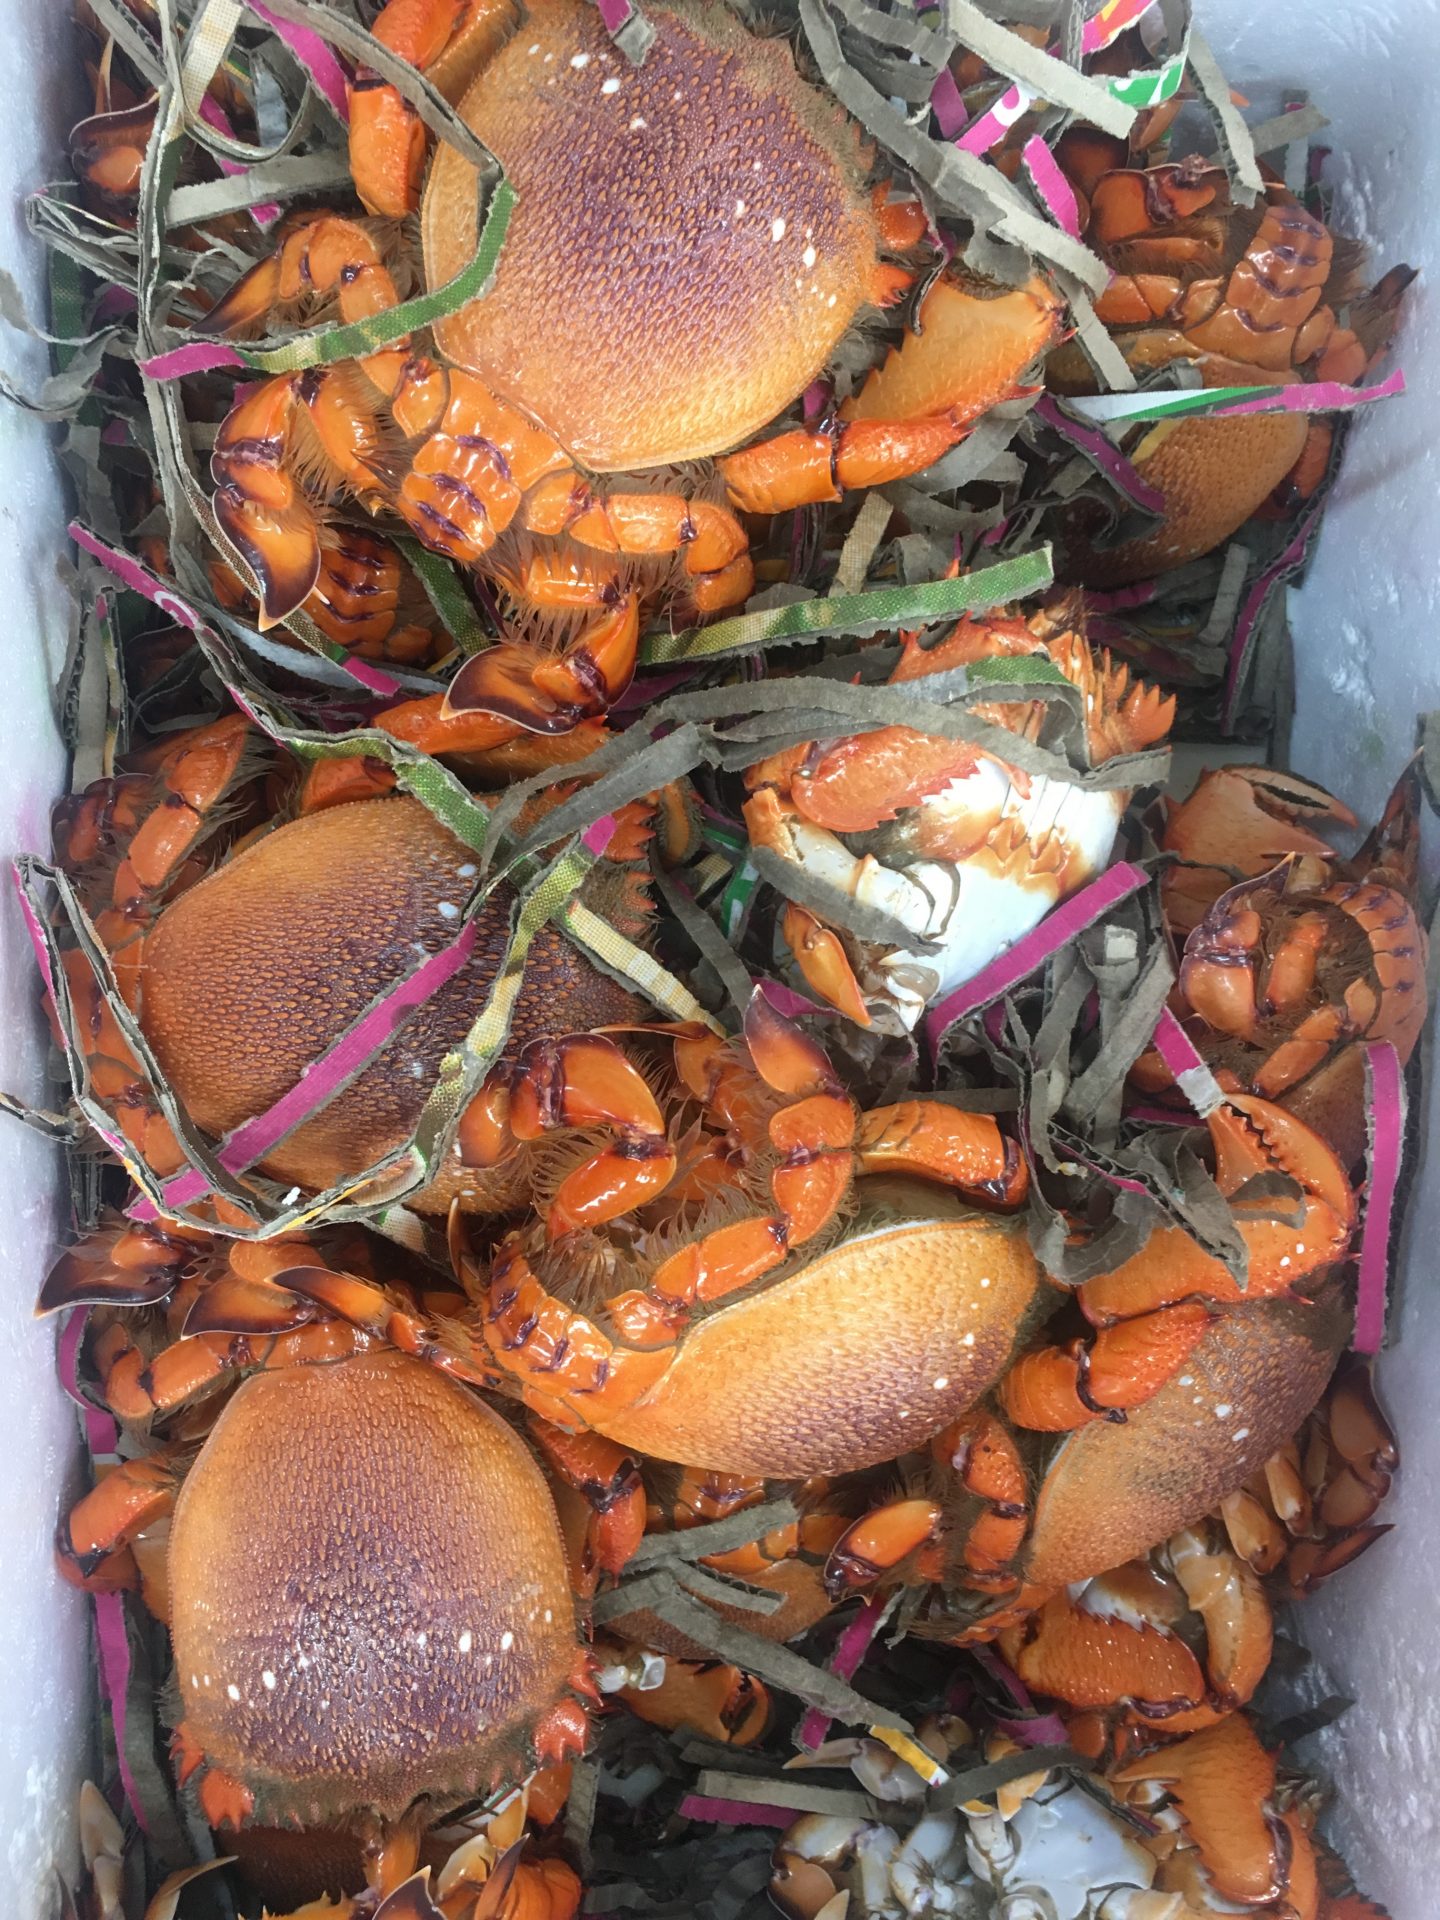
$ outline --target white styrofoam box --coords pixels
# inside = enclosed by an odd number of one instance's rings
[[[53,1532],[62,1503],[79,1488],[75,1415],[55,1379],[54,1326],[33,1320],[33,1301],[60,1223],[58,1155],[41,1137],[0,1119],[0,1367],[6,1411],[0,1417],[0,1646],[7,1650],[0,1694],[0,1886],[23,1920],[40,1920],[54,1911],[54,1865],[69,1864],[77,1787],[90,1761],[93,1733],[87,1601],[61,1581],[53,1565]],[[67,764],[52,714],[51,690],[65,653],[69,608],[55,568],[64,549],[65,501],[47,427],[0,402],[0,622],[4,629],[5,692],[0,699],[0,864],[18,852],[47,850],[49,808],[64,784]],[[43,316],[43,262],[24,231],[23,195],[61,170],[65,131],[75,118],[78,99],[66,6],[0,0],[0,41],[8,79],[0,112],[0,262],[20,283],[29,313]],[[42,1073],[46,1044],[30,944],[5,876],[0,922],[0,1087],[43,1103],[48,1094]],[[25,390],[36,391],[48,371],[46,347],[4,328],[0,362]]]
[[[1313,567],[1292,608],[1302,654],[1293,760],[1372,819],[1413,744],[1413,714],[1440,699],[1440,297],[1440,116],[1433,111],[1440,0],[1363,0],[1324,10],[1288,0],[1199,0],[1200,24],[1235,86],[1272,101],[1276,85],[1304,89],[1331,115],[1337,226],[1371,241],[1379,268],[1406,258],[1423,273],[1409,300],[1402,351],[1410,394],[1359,420]],[[1342,1792],[1339,1832],[1362,1884],[1400,1920],[1432,1920],[1440,1847],[1440,1654],[1433,1628],[1440,1577],[1440,1424],[1432,1375],[1440,1339],[1440,1300],[1423,1250],[1440,1242],[1440,1181],[1419,1192],[1407,1234],[1400,1347],[1385,1360],[1381,1387],[1402,1434],[1406,1465],[1388,1513],[1397,1531],[1307,1608],[1310,1637],[1335,1683],[1362,1703],[1320,1746]],[[49,1865],[68,1858],[72,1792],[90,1747],[84,1605],[53,1574],[49,1542],[75,1468],[72,1420],[53,1382],[53,1330],[29,1319],[57,1219],[54,1159],[39,1141],[0,1121],[0,1363],[5,1368],[6,1452],[0,1496],[0,1641],[7,1669],[0,1713],[0,1882],[21,1920],[49,1911]],[[46,846],[48,803],[64,773],[48,696],[67,617],[53,574],[65,518],[43,428],[0,407],[0,596],[10,636],[0,722],[0,857]],[[0,130],[0,258],[34,299],[40,270],[17,211],[22,193],[52,172],[76,98],[62,6],[0,0],[0,35],[10,79]],[[28,948],[16,913],[0,912],[0,1085],[38,1097],[43,1043]],[[7,334],[2,363],[37,385],[44,368],[40,350]]]
[[[1287,0],[1258,9],[1245,0],[1199,0],[1197,14],[1234,87],[1266,80],[1303,86],[1332,119],[1334,225],[1370,243],[1377,271],[1403,259],[1422,270],[1407,303],[1399,353],[1410,391],[1358,420],[1312,566],[1292,602],[1299,680],[1292,764],[1329,786],[1369,822],[1414,746],[1414,714],[1440,704],[1440,657],[1434,638],[1440,614],[1440,232],[1433,212],[1440,189],[1440,129],[1433,85],[1440,20],[1437,0],[1361,0],[1353,7],[1311,9]],[[1440,1907],[1440,1658],[1433,1627],[1440,1570],[1440,1430],[1433,1370],[1440,1345],[1440,1296],[1431,1262],[1440,1234],[1440,1179],[1422,1172],[1403,1248],[1398,1346],[1381,1364],[1380,1389],[1400,1433],[1404,1466],[1385,1514],[1396,1530],[1305,1608],[1306,1635],[1337,1687],[1360,1703],[1329,1736],[1307,1748],[1332,1772],[1340,1791],[1335,1829],[1362,1886],[1401,1920],[1428,1920]],[[1426,1136],[1436,1138],[1436,1082],[1427,1095]],[[1427,821],[1427,868],[1434,879],[1437,849]]]

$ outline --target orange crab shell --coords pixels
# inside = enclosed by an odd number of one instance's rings
[[[171,1533],[172,1634],[188,1744],[250,1791],[258,1819],[320,1826],[363,1804],[385,1819],[399,1818],[419,1795],[453,1801],[527,1765],[526,1736],[565,1690],[577,1653],[573,1603],[556,1514],[538,1468],[513,1430],[477,1399],[421,1362],[388,1351],[250,1377],[230,1401],[181,1489]]]
[[[1306,416],[1299,413],[1274,413],[1157,423],[1130,457],[1137,473],[1165,499],[1164,519],[1154,531],[1109,549],[1089,549],[1077,541],[1066,560],[1068,574],[1094,587],[1116,587],[1179,567],[1211,551],[1236,531],[1283,479],[1301,456],[1306,437]]]
[[[843,1240],[787,1276],[723,1305],[687,1330],[659,1381],[637,1404],[595,1422],[608,1437],[666,1460],[703,1462],[712,1471],[795,1479],[876,1464],[910,1449],[971,1404],[995,1382],[1043,1306],[1034,1256],[1017,1223],[971,1211],[943,1189],[916,1182],[873,1178],[863,1185],[860,1214]]]
[[[303,817],[260,839],[173,902],[145,940],[140,1005],[141,1022],[163,1068],[195,1123],[218,1136],[266,1109],[297,1083],[304,1069],[412,963],[418,943],[433,952],[453,939],[474,872],[471,852],[413,798],[390,797],[353,802]],[[403,1142],[415,1125],[445,1053],[459,1042],[482,1007],[505,946],[509,900],[494,895],[479,913],[480,935],[468,964],[421,1008],[351,1086],[287,1138],[262,1164],[271,1176],[317,1190],[370,1164]],[[513,1048],[534,1037],[637,1018],[637,1001],[589,966],[563,937],[547,927],[533,941],[511,1031]],[[517,1163],[492,1173],[447,1171],[420,1196],[419,1204],[442,1211],[457,1192],[466,1205],[510,1205]]]
[[[1148,1552],[1157,1543],[1198,1521],[1253,1474],[1292,1437],[1320,1398],[1349,1332],[1349,1318],[1331,1287],[1310,1303],[1280,1297],[1256,1302],[1220,1315],[1177,1375],[1118,1425],[1101,1419],[1067,1436],[1039,1488],[1024,1569],[1027,1582],[1053,1589],[1088,1579]]]
[[[658,35],[641,67],[614,48],[595,9],[579,0],[533,0],[523,24],[463,97],[461,117],[500,160],[518,195],[493,287],[434,328],[442,352],[541,420],[575,457],[600,473],[691,459],[733,447],[767,425],[820,373],[869,292],[878,246],[857,135],[835,106],[801,81],[784,42],[759,38],[717,4],[679,4],[649,11]],[[442,146],[435,158],[421,213],[427,282],[438,287],[469,264],[477,245],[477,174],[454,149]]]

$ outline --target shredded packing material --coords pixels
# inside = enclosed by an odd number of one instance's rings
[[[17,864],[16,889],[60,1025],[76,1112],[21,1115],[73,1145],[86,1122],[131,1178],[130,1217],[213,1224],[213,1195],[251,1222],[225,1231],[259,1239],[319,1221],[359,1220],[400,1236],[411,1228],[403,1205],[440,1164],[465,1103],[502,1052],[530,938],[549,921],[669,1020],[733,1032],[757,983],[777,1008],[844,1044],[831,1011],[767,976],[762,933],[786,899],[856,936],[925,947],[899,923],[749,847],[725,805],[708,805],[703,855],[652,875],[675,939],[662,960],[625,940],[580,894],[624,804],[678,780],[733,806],[733,773],[785,748],[897,726],[973,745],[1027,776],[1140,795],[1114,862],[990,965],[930,1008],[907,1065],[957,1104],[1015,1113],[1028,1156],[1090,1206],[1085,1233],[1034,1184],[1025,1224],[1051,1277],[1072,1286],[1137,1252],[1156,1222],[1181,1223],[1245,1285],[1246,1253],[1193,1130],[1223,1102],[1223,1089],[1170,1006],[1175,971],[1156,896],[1163,863],[1137,817],[1169,769],[1164,747],[1090,764],[1077,691],[1041,659],[992,660],[890,688],[876,678],[897,657],[882,637],[1020,605],[1053,587],[1053,509],[1078,498],[1100,503],[1111,530],[1163,517],[1166,501],[1127,458],[1137,424],[1279,411],[1340,416],[1404,393],[1404,379],[1199,388],[1137,377],[1095,311],[1111,273],[1085,238],[1084,209],[1053,149],[1077,121],[1122,140],[1189,82],[1210,121],[1235,205],[1253,203],[1264,187],[1256,156],[1309,140],[1326,122],[1308,105],[1249,127],[1179,0],[1020,9],[1042,31],[1024,38],[971,0],[911,12],[850,0],[800,0],[780,13],[829,89],[925,203],[970,271],[1014,285],[1041,263],[1069,298],[1072,327],[1103,392],[1060,396],[1033,390],[995,410],[932,470],[842,503],[843,536],[827,549],[804,508],[789,530],[790,573],[738,613],[700,625],[656,624],[643,637],[624,730],[589,756],[478,800],[450,768],[369,724],[381,703],[430,690],[502,636],[456,567],[402,533],[396,541],[446,636],[445,658],[428,672],[358,658],[297,612],[271,637],[214,603],[205,568],[212,547],[245,579],[246,561],[221,535],[199,474],[214,433],[214,396],[237,374],[293,374],[360,356],[432,326],[493,286],[517,201],[514,188],[438,91],[348,14],[319,0],[161,0],[152,25],[114,0],[91,0],[95,14],[157,98],[133,233],[57,186],[35,196],[28,218],[53,251],[55,375],[29,403],[60,424],[79,495],[75,638],[63,699],[79,783],[112,774],[136,706],[122,673],[127,625],[142,602],[193,635],[207,698],[221,693],[301,766],[335,755],[374,758],[476,852],[479,877],[453,941],[383,991],[274,1107],[215,1142],[193,1128],[161,1074],[74,884],[38,857]],[[739,1830],[788,1828],[798,1811],[875,1817],[873,1798],[787,1772],[784,1740],[813,1756],[836,1719],[875,1738],[918,1775],[931,1811],[980,1800],[1041,1770],[1086,1767],[995,1655],[978,1659],[1011,1708],[990,1717],[1023,1751],[950,1771],[922,1747],[890,1665],[930,1657],[907,1606],[872,1598],[793,1648],[762,1637],[777,1595],[701,1564],[796,1518],[785,1496],[711,1525],[648,1536],[593,1615],[604,1626],[641,1612],[768,1682],[785,1705],[780,1728],[756,1754],[673,1738],[664,1747],[671,1825],[639,1864],[599,1866],[585,1909],[736,1920],[760,1911],[769,1860]],[[320,325],[236,346],[191,332],[197,302],[268,248],[286,211],[345,188],[350,71],[361,62],[394,84],[428,129],[479,167],[478,249],[458,275],[365,322]],[[1291,519],[1240,535],[1181,573],[1092,598],[1096,633],[1178,664],[1187,715],[1232,737],[1282,724],[1283,592],[1310,552],[1325,486]],[[410,1141],[327,1193],[290,1197],[250,1173],[287,1133],[324,1106],[467,957],[476,907],[503,884],[513,892],[508,952],[468,1034],[446,1060]],[[119,1595],[96,1597],[100,1662],[120,1774],[156,1857],[168,1863],[205,1841],[155,1762],[158,1697],[144,1629]],[[93,1090],[60,955],[78,943],[189,1164],[163,1183],[138,1161]],[[1367,1197],[1358,1260],[1356,1351],[1374,1354],[1384,1341],[1388,1255],[1402,1198],[1406,1086],[1393,1048],[1366,1047]],[[604,1863],[612,1772],[579,1767],[566,1831],[575,1848]],[[173,579],[139,559],[115,503],[143,475],[156,490]],[[81,1374],[86,1315],[74,1312],[61,1339],[62,1366],[98,1461],[117,1439]],[[272,109],[250,142],[210,96],[218,74],[266,74]],[[1167,1065],[1189,1112],[1127,1104],[1126,1075],[1149,1048]],[[604,26],[627,61],[643,65],[657,30],[633,0],[599,0]],[[972,713],[1002,697],[1045,705],[1045,745]],[[527,800],[571,780],[577,787],[528,838],[514,830]],[[726,1868],[693,1900],[696,1827]],[[1121,42],[1145,62],[1118,73],[1086,65]],[[1299,1188],[1277,1177],[1262,1197],[1284,1218]],[[833,403],[829,390],[807,396],[807,425]]]

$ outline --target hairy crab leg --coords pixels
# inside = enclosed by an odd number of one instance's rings
[[[963,1585],[983,1591],[1010,1591],[1016,1582],[1009,1569],[1024,1540],[1028,1523],[1029,1493],[1026,1473],[1013,1437],[993,1413],[977,1407],[934,1436],[929,1446],[935,1462],[955,1478],[943,1498],[906,1498],[889,1502],[864,1516],[842,1535],[832,1550],[824,1571],[827,1589],[834,1598],[892,1574],[913,1556],[916,1580],[941,1580],[953,1571]],[[981,1509],[954,1527],[955,1547],[945,1541],[948,1507],[956,1491]]]

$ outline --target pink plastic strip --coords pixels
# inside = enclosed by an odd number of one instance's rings
[[[1209,417],[1222,417],[1256,413],[1281,411],[1302,413],[1348,411],[1403,394],[1407,390],[1403,370],[1398,368],[1381,383],[1358,387],[1336,382],[1297,383],[1280,387],[1256,397],[1219,406]]]
[[[199,631],[207,624],[193,607],[149,569],[123,550],[109,545],[77,521],[70,524],[68,531],[75,543],[97,560],[127,587],[148,599],[189,631]],[[364,661],[348,656],[336,662],[358,682],[381,698],[392,698],[403,691],[401,683]]]
[[[633,16],[634,9],[627,0],[594,0],[598,11],[607,30],[612,36],[620,31]]]
[[[122,1596],[117,1593],[92,1594],[101,1686],[112,1716],[119,1769],[125,1794],[141,1826],[145,1827],[141,1797],[129,1766],[126,1730],[130,1658]],[[112,1453],[118,1441],[118,1427],[112,1418],[86,1400],[78,1387],[78,1358],[89,1309],[81,1308],[70,1314],[57,1346],[57,1365],[63,1390],[84,1410],[87,1444],[92,1456]]]
[[[207,123],[228,136],[234,137],[235,129],[223,109],[208,94],[202,98],[200,115]],[[247,211],[261,228],[269,227],[280,217],[281,209],[278,203],[255,204]],[[222,172],[229,176],[241,176],[250,170],[246,165],[217,155],[212,155]]]
[[[1005,1661],[989,1647],[982,1644],[970,1647],[969,1651],[990,1677],[1007,1692],[1025,1717],[1019,1718],[996,1719],[995,1725],[1025,1746],[1052,1745],[1068,1745],[1069,1733],[1057,1714],[1040,1715],[1027,1688]]]
[[[1022,151],[1022,162],[1036,192],[1055,223],[1068,234],[1077,239],[1081,237],[1081,223],[1078,203],[1073,188],[1056,162],[1048,145],[1038,134],[1027,141]]]
[[[269,1109],[236,1128],[219,1147],[217,1158],[226,1171],[237,1175],[264,1159],[282,1137],[324,1106],[351,1075],[359,1071],[400,1027],[413,1011],[426,1002],[462,969],[474,948],[478,923],[471,919],[454,942],[436,954],[399,984],[365,1017],[303,1072],[300,1079]],[[168,1208],[194,1203],[211,1190],[202,1172],[191,1168],[168,1181],[162,1191]],[[157,1217],[157,1208],[142,1197],[127,1209],[131,1218],[147,1220]]]
[[[958,137],[967,123],[968,117],[961,94],[952,74],[948,67],[942,67],[932,88],[931,102],[940,136],[951,142]]]
[[[266,22],[295,56],[317,89],[328,102],[344,125],[349,123],[349,89],[345,71],[333,49],[314,31],[278,18],[259,0],[249,0],[250,10]]]
[[[886,1603],[877,1597],[867,1600],[859,1613],[841,1635],[829,1665],[829,1671],[841,1680],[850,1681],[861,1665],[878,1631],[886,1611]],[[813,1706],[803,1717],[799,1732],[799,1745],[812,1752],[824,1743],[832,1718]]]
[[[1167,1007],[1162,1010],[1155,1032],[1156,1047],[1184,1096],[1201,1117],[1207,1117],[1224,1103],[1224,1096],[1209,1066],[1195,1047],[1175,1014]]]
[[[1222,725],[1227,732],[1233,728],[1250,651],[1251,636],[1271,593],[1302,562],[1317,516],[1318,507],[1306,514],[1293,539],[1276,559],[1258,576],[1241,606],[1231,637],[1222,710]]]
[[[961,135],[956,144],[965,151],[981,155],[1000,142],[1009,130],[1023,115],[1033,102],[1033,97],[1017,85],[1013,84],[996,103]]]
[[[298,1081],[272,1107],[234,1130],[220,1145],[216,1158],[228,1173],[240,1174],[267,1156],[279,1139],[323,1107],[351,1075],[361,1070],[416,1009],[434,996],[467,963],[477,937],[478,920],[471,918],[454,941],[401,981],[356,1024],[305,1070]],[[203,1173],[193,1167],[169,1180],[162,1191],[167,1206],[173,1208],[196,1201],[211,1190]],[[581,843],[591,854],[602,854],[616,830],[616,816],[607,814],[581,836]],[[159,1210],[142,1195],[126,1209],[128,1218],[154,1220]]]
[[[1104,49],[1141,18],[1156,4],[1156,0],[1109,0],[1086,22],[1082,31],[1081,44],[1082,53],[1088,55]]]
[[[126,1798],[141,1827],[146,1830],[142,1799],[128,1763],[127,1720],[128,1707],[127,1698],[131,1666],[122,1595],[116,1593],[94,1594],[96,1630],[101,1684],[113,1720],[116,1755]]]
[[[1378,1354],[1384,1340],[1388,1283],[1390,1242],[1405,1123],[1405,1094],[1400,1062],[1395,1049],[1385,1042],[1365,1046],[1368,1116],[1370,1131],[1370,1159],[1365,1215],[1360,1250],[1353,1348],[1361,1354]]]
[[[783,1829],[792,1826],[801,1816],[801,1810],[770,1803],[761,1803],[690,1794],[680,1804],[679,1813],[682,1818],[728,1826],[769,1826]]]
[[[834,1018],[836,1010],[822,1005],[780,982],[769,979],[762,979],[756,983],[771,1006],[785,1018],[794,1019],[804,1016],[818,1016]]]
[[[1051,955],[1100,918],[1105,912],[1149,883],[1147,874],[1133,863],[1121,862],[1112,866],[1052,912],[1038,927],[931,1009],[926,1017],[925,1034],[932,1058],[936,1057],[946,1032],[960,1019],[993,1001],[1037,970]]]
[[[1146,605],[1154,601],[1160,592],[1161,582],[1152,578],[1123,588],[1107,591],[1085,590],[1086,607],[1103,612],[1118,612]]]
[[[187,344],[152,357],[140,364],[142,373],[153,380],[165,381],[219,369],[245,369],[248,363],[233,349],[222,342],[200,341]]]
[[[119,1427],[113,1416],[89,1400],[81,1390],[79,1380],[79,1360],[90,1309],[81,1306],[68,1315],[57,1345],[57,1367],[63,1389],[82,1411],[86,1442],[92,1457],[115,1453],[119,1438]]]
[[[55,999],[55,985],[51,967],[49,953],[42,929],[21,883],[19,869],[12,863],[10,871],[12,880],[20,906],[22,915],[49,998],[53,1006]]]
[[[1037,402],[1034,413],[1047,426],[1081,451],[1102,471],[1121,494],[1135,505],[1155,514],[1164,513],[1164,495],[1144,481],[1134,467],[1119,451],[1104,433],[1073,418],[1048,394]],[[1091,594],[1086,597],[1089,605],[1098,606],[1105,596]],[[1145,583],[1152,593],[1153,585]]]

